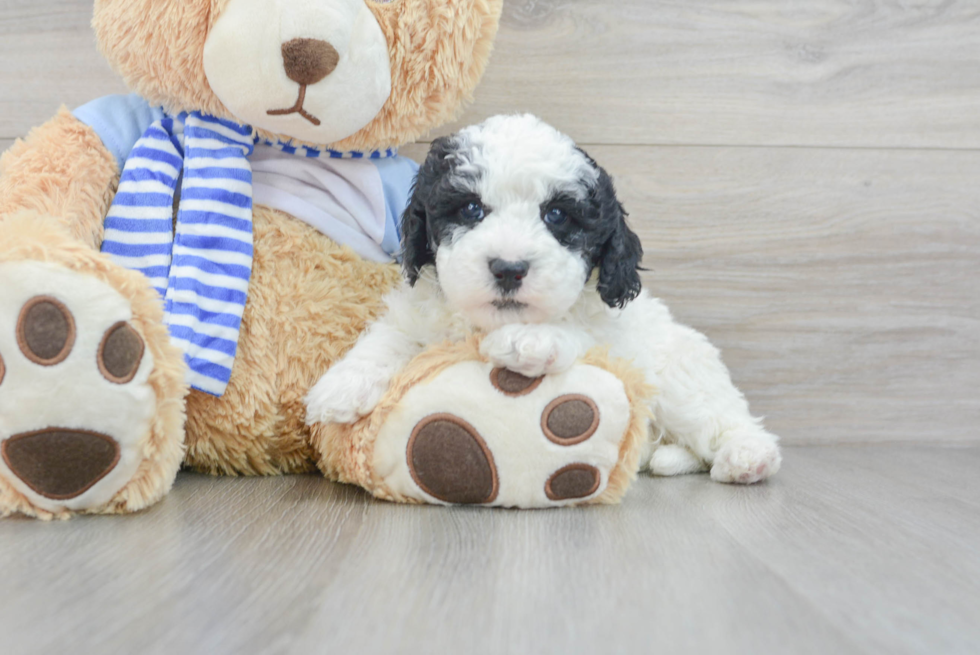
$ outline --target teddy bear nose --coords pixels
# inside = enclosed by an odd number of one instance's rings
[[[340,55],[333,45],[323,40],[304,38],[297,38],[284,43],[281,48],[286,74],[293,81],[301,85],[310,85],[315,84],[331,74],[339,63]]]

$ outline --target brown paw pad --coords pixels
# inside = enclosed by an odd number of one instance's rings
[[[547,438],[558,445],[569,446],[583,442],[593,436],[599,427],[600,415],[598,407],[594,401],[586,396],[577,394],[562,396],[549,403],[542,416],[542,430]]]
[[[599,488],[601,481],[601,473],[596,467],[586,464],[571,464],[561,469],[551,476],[545,486],[545,491],[549,499],[553,501],[558,501],[585,498],[595,493]]]
[[[505,368],[495,368],[491,373],[490,379],[493,386],[506,395],[516,397],[527,395],[533,392],[543,381],[544,377],[532,378],[528,377]]]
[[[98,366],[103,376],[112,383],[123,384],[130,382],[135,377],[144,353],[144,342],[138,333],[127,322],[120,322],[108,329],[102,340],[98,354]]]
[[[74,319],[72,315],[64,304],[50,296],[38,296],[29,301],[21,311],[17,325],[17,340],[23,354],[34,363],[44,366],[53,366],[65,360],[70,353],[75,342],[76,330]]]
[[[496,498],[499,490],[498,476],[491,452],[476,430],[467,422],[450,414],[436,414],[423,419],[415,428],[408,443],[407,452],[408,465],[412,476],[418,486],[429,495],[445,502],[457,504],[481,504],[493,502]]]
[[[115,440],[105,435],[93,432],[57,429],[49,429],[13,436],[2,444],[2,455],[7,467],[35,492],[49,499],[66,500],[79,496],[92,487],[115,467],[120,458],[120,449]]]

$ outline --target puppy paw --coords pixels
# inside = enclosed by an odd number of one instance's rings
[[[342,361],[329,370],[310,391],[306,399],[308,424],[333,422],[338,423],[353,423],[371,412],[377,405],[389,385],[392,373],[389,368],[363,361]]]
[[[711,470],[711,476],[713,480],[724,483],[751,484],[764,480],[777,472],[781,465],[782,458],[777,444],[771,441],[754,437],[742,437],[732,439],[723,445],[716,454]]]
[[[564,372],[572,366],[580,354],[578,344],[559,328],[549,325],[527,324],[510,324],[492,332],[481,343],[481,354],[489,359],[494,365],[534,378],[549,374]]]

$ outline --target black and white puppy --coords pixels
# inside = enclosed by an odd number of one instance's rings
[[[717,482],[754,483],[775,473],[782,462],[776,439],[751,415],[745,398],[734,386],[718,352],[703,335],[674,321],[665,305],[642,290],[638,269],[643,254],[639,238],[630,230],[610,176],[566,136],[531,115],[499,116],[435,142],[419,173],[403,226],[405,283],[387,296],[388,313],[364,333],[355,347],[314,386],[307,399],[309,422],[352,422],[374,409],[394,375],[428,344],[461,339],[474,330],[486,333],[480,351],[495,364],[532,377],[565,371],[594,345],[609,345],[611,355],[634,360],[660,392],[651,401],[654,417],[643,463],[656,475],[672,475],[709,469]]]

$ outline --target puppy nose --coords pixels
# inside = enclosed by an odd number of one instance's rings
[[[509,261],[498,258],[489,261],[489,269],[496,279],[497,286],[506,291],[513,291],[520,287],[529,270],[530,266],[529,262],[525,261]]]
[[[284,43],[281,48],[286,74],[293,81],[301,85],[308,85],[315,84],[331,74],[338,65],[340,56],[337,50],[329,43],[322,40],[303,38],[297,38]]]

